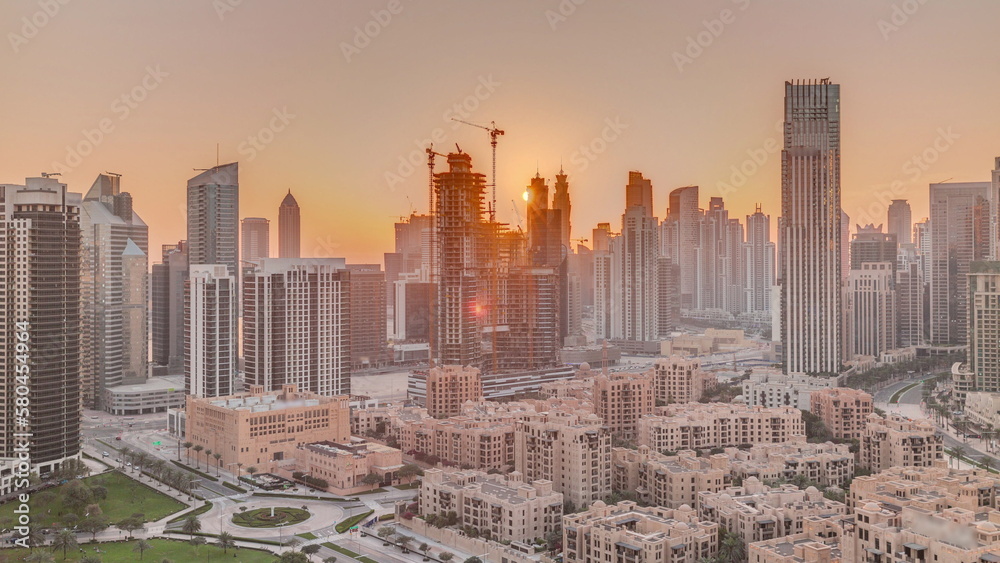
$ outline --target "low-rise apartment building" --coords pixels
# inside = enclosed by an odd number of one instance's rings
[[[615,435],[628,439],[635,438],[639,416],[653,413],[654,403],[653,383],[649,375],[629,373],[607,375],[600,375],[594,378],[593,389],[593,401],[595,412]]]
[[[780,444],[759,444],[749,449],[725,448],[725,455],[729,460],[730,471],[733,477],[741,479],[755,477],[763,482],[772,481],[789,481],[800,475],[812,482],[824,487],[832,486],[843,487],[853,478],[855,471],[855,460],[848,444],[820,443],[809,443],[801,436],[786,443]]]
[[[786,442],[797,436],[805,436],[805,429],[800,410],[789,407],[766,408],[724,403],[687,403],[657,407],[655,415],[641,417],[638,423],[638,444],[650,446],[653,450],[661,452],[667,451],[694,450]]]
[[[1000,476],[981,470],[965,470],[951,469],[942,465],[935,467],[894,467],[872,475],[857,477],[852,481],[847,499],[848,506],[853,508],[871,502],[900,506],[914,506],[933,512],[939,512],[949,508],[961,508],[977,514],[988,512],[998,508],[997,501],[1000,491]]]
[[[684,358],[675,355],[670,357],[657,359],[649,373],[654,381],[655,399],[658,404],[683,403],[696,402],[700,400],[704,392],[715,383],[714,375],[704,372],[700,366],[700,361],[696,358]]]
[[[897,466],[931,467],[943,463],[943,438],[927,419],[915,420],[891,413],[887,419],[873,413],[869,416],[861,439],[859,457],[859,466],[876,473]]]
[[[625,501],[609,506],[598,500],[588,511],[563,516],[563,562],[568,563],[646,562],[669,563],[693,563],[714,557],[718,549],[719,525],[701,520],[693,509],[687,506],[676,509],[661,507],[640,508],[633,502]]]
[[[483,401],[483,386],[482,379],[479,369],[467,366],[449,365],[431,368],[428,373],[425,381],[426,387],[425,406],[430,416],[437,418],[460,415],[463,404],[469,401],[476,403]]]
[[[398,471],[403,467],[401,451],[384,445],[368,442],[360,438],[353,438],[347,443],[337,443],[329,441],[318,442],[302,445],[296,456],[297,468],[310,477],[322,479],[328,483],[327,491],[342,495],[352,494],[372,489],[373,485],[367,485],[361,482],[369,473],[381,476],[383,485],[399,484]]]
[[[698,491],[719,491],[729,484],[729,459],[722,454],[704,458],[689,450],[669,456],[653,451],[647,446],[640,446],[637,450],[622,448],[613,448],[612,488],[617,491],[635,491],[640,500],[650,505],[678,508],[684,505],[692,506],[696,504]]]
[[[847,388],[833,388],[815,391],[810,394],[811,412],[821,419],[834,438],[849,440],[856,439],[860,440],[869,416],[873,411],[873,403],[872,396],[864,391]]]
[[[812,516],[805,519],[803,523],[803,532],[750,544],[748,549],[749,563],[848,563],[842,557],[840,542],[843,529],[839,522],[832,522],[828,519]]]
[[[538,538],[543,539],[551,532],[559,530],[563,511],[563,495],[553,491],[552,482],[539,480],[528,483],[522,481],[520,473],[514,472],[507,476],[491,475],[477,471],[446,472],[439,469],[430,469],[425,471],[421,484],[419,498],[420,513],[425,516],[433,514],[444,515],[454,511],[459,526],[472,526],[495,541],[530,542]]]

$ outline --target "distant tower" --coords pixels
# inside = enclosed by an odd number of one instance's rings
[[[893,200],[887,211],[887,232],[896,235],[897,243],[903,245],[912,243],[912,217],[910,205],[906,200],[900,199]]]
[[[224,264],[205,265],[194,264],[190,266],[186,289],[185,310],[185,392],[198,397],[213,397],[232,395],[236,390],[237,357],[239,341],[237,327],[237,286],[236,279]]]
[[[250,217],[242,220],[242,260],[246,262],[255,261],[261,258],[269,258],[269,220],[265,218]]]
[[[300,241],[300,208],[289,190],[279,207],[278,223],[279,235],[279,258],[301,258]]]
[[[567,176],[561,166],[559,172],[556,176],[555,189],[552,205],[553,209],[557,210],[561,212],[561,244],[566,248],[566,252],[569,253],[571,242],[571,205],[570,196],[568,191],[569,187],[567,180]]]
[[[658,219],[652,215],[652,190],[651,181],[642,177],[641,172],[629,172],[629,183],[626,187],[626,209],[622,217],[621,256],[616,262],[621,269],[621,298],[622,326],[619,334],[622,339],[633,341],[651,341],[659,338],[659,287],[658,260],[660,253]]]
[[[782,153],[782,206],[784,254],[781,293],[782,337],[786,373],[837,375],[842,365],[842,246],[844,214],[841,207],[840,164],[840,86],[825,80],[785,83],[784,147]]]
[[[699,186],[689,186],[673,190],[669,195],[669,206],[664,231],[670,231],[669,242],[664,250],[664,254],[671,257],[673,263],[679,267],[680,308],[695,308],[696,278],[696,248],[700,245],[699,232],[699,224],[702,214],[699,204]]]
[[[187,235],[189,264],[223,264],[227,266],[230,275],[237,276],[239,271],[238,265],[239,257],[239,202],[238,163],[231,163],[210,168],[187,182]]]
[[[744,260],[746,271],[746,300],[745,305],[748,312],[755,313],[769,312],[771,308],[770,297],[771,289],[775,284],[775,245],[770,239],[770,216],[763,214],[758,204],[754,214],[746,217],[746,233],[747,237]]]
[[[875,226],[870,224],[865,226],[857,225],[857,230],[850,244],[850,270],[861,270],[864,263],[889,263],[894,274],[896,268],[898,245],[896,235],[891,232],[883,232],[883,225]]]

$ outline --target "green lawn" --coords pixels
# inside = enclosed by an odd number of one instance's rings
[[[339,533],[343,533],[351,527],[368,518],[374,511],[369,509],[367,512],[361,513],[350,517],[342,521],[335,526],[335,530]]]
[[[186,505],[174,499],[117,472],[111,472],[85,478],[83,481],[90,486],[101,485],[107,489],[108,495],[106,499],[98,502],[105,516],[113,523],[118,522],[136,513],[143,513],[147,522],[155,521],[186,508]],[[64,513],[71,512],[61,503],[60,493],[66,485],[61,485],[33,495],[30,503],[33,521],[45,527],[52,526]],[[0,522],[12,517],[17,503],[9,502],[0,507]],[[45,502],[49,496],[52,499]]]
[[[891,404],[897,404],[902,395],[906,393],[906,392],[920,384],[922,382],[916,382],[906,386],[894,393],[889,402]]]
[[[273,563],[277,558],[273,553],[247,548],[229,549],[226,555],[220,547],[212,545],[205,545],[196,548],[185,541],[158,539],[148,540],[154,547],[146,551],[141,560],[156,563],[166,558],[178,563],[190,563],[206,561],[223,561],[235,563]],[[135,563],[140,561],[139,554],[132,551],[137,540],[127,542],[88,544],[81,546],[87,554],[96,554],[101,558],[103,563]],[[29,551],[23,549],[2,549],[0,553],[0,563],[21,562]],[[78,562],[81,554],[78,549],[76,552],[67,552],[67,562],[72,563]],[[56,562],[62,562],[62,551],[56,553]],[[103,552],[98,554],[94,550],[96,544]]]

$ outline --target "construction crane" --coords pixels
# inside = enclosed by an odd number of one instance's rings
[[[425,150],[428,158],[428,215],[430,219],[430,238],[429,263],[430,267],[429,280],[432,284],[435,283],[435,261],[437,249],[436,242],[436,222],[434,204],[434,165],[436,156],[447,157],[443,154],[434,151],[432,142]],[[430,369],[434,367],[434,347],[436,336],[435,332],[436,328],[434,306],[436,299],[431,297],[429,305],[429,327],[428,350],[428,375]]]
[[[489,127],[482,125],[469,122],[453,117],[451,120],[485,130],[489,133],[492,150],[492,177],[491,181],[492,195],[491,206],[489,211],[491,221],[495,221],[496,205],[496,150],[498,137],[504,135],[504,131],[496,127],[495,122],[491,121]]]
[[[428,191],[428,201],[429,205],[428,214],[433,216],[434,210],[434,170],[435,156],[439,156],[447,158],[446,155],[433,151],[433,143],[431,143],[429,147],[425,149],[428,159],[429,178]]]
[[[518,229],[523,231],[522,226],[523,220],[516,203],[513,199],[511,201],[513,210],[517,220]]]

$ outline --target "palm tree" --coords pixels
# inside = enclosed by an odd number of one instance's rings
[[[213,452],[213,450],[209,449],[205,449],[206,463],[206,470],[210,470],[210,458]]]
[[[237,478],[237,482],[238,482],[241,475],[242,468],[244,464],[241,462],[237,462],[236,464],[238,468]]]
[[[24,561],[34,563],[55,563],[55,557],[52,553],[46,552],[34,552],[24,559]]]
[[[195,456],[197,468],[200,470],[200,459],[198,458],[198,454],[202,451],[204,450],[204,446],[203,446],[199,444],[193,447],[196,453],[196,456]]]
[[[69,530],[63,528],[54,539],[52,545],[52,550],[56,551],[60,549],[63,551],[63,559],[65,560],[67,556],[67,550],[74,549],[78,549],[78,545],[75,534]]]
[[[994,464],[994,460],[992,457],[984,455],[981,459],[981,465],[986,472],[988,473],[992,472],[992,469]]]
[[[136,552],[140,553],[140,560],[142,560],[145,551],[149,550],[153,547],[150,543],[142,539],[140,539],[133,548],[133,552]]]
[[[227,532],[221,532],[218,537],[218,545],[224,549],[224,554],[227,553],[228,548],[236,548],[236,543],[233,535]]]
[[[721,535],[722,539],[720,543],[719,556],[721,560],[729,562],[741,562],[745,560],[746,556],[746,547],[742,539],[739,535],[724,530]]]
[[[253,483],[253,475],[259,470],[255,466],[251,466],[247,468],[247,471],[250,477],[251,485],[252,487]]]
[[[220,460],[223,454],[216,452],[212,454],[213,458],[216,460],[217,468],[217,477],[220,476],[221,464]]]
[[[963,455],[965,453],[965,449],[963,445],[959,444],[959,445],[955,447],[953,451],[954,453],[954,458],[956,462],[956,468],[960,468]]]
[[[186,451],[186,457],[189,464],[190,462],[190,450],[193,446],[194,445],[191,441],[186,441],[182,444]]]
[[[197,517],[192,515],[185,518],[181,528],[184,533],[188,533],[193,541],[195,533],[201,531],[201,524]]]

